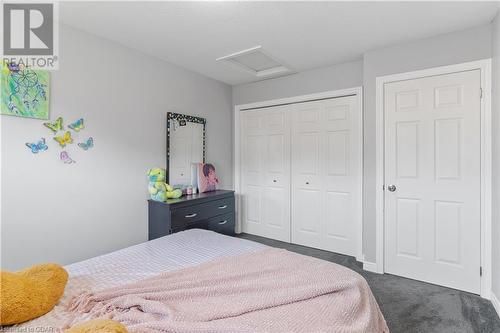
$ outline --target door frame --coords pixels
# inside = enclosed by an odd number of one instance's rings
[[[234,110],[234,121],[233,125],[234,141],[233,153],[234,159],[234,184],[236,203],[236,233],[241,233],[242,216],[241,215],[241,149],[241,120],[240,115],[242,111],[249,111],[268,107],[327,99],[351,96],[357,96],[358,104],[357,110],[360,121],[358,125],[359,138],[359,157],[360,165],[358,179],[360,179],[359,184],[358,212],[357,216],[356,259],[362,262],[363,254],[363,174],[363,122],[363,88],[361,86],[351,88],[304,95],[300,95],[286,98],[276,99],[252,103],[235,105]]]
[[[384,84],[393,82],[416,79],[473,70],[480,70],[482,95],[480,108],[481,116],[480,130],[481,134],[481,177],[480,182],[481,208],[480,227],[481,231],[480,248],[481,255],[480,264],[482,268],[480,296],[490,300],[492,277],[491,267],[492,249],[491,229],[492,225],[491,215],[492,195],[491,189],[492,183],[492,157],[491,102],[491,58],[477,61],[469,62],[446,66],[435,67],[427,69],[377,77],[376,82],[376,196],[376,262],[372,265],[376,273],[384,273],[385,246],[384,183],[385,168],[384,164],[385,154],[385,133]]]

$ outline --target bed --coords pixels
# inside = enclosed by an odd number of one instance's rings
[[[133,332],[288,332],[292,331],[313,332],[388,332],[384,319],[364,279],[351,270],[335,264],[281,250],[274,249],[258,243],[205,230],[193,229],[160,238],[87,260],[66,266],[70,277],[63,297],[59,303],[50,313],[29,322],[5,329],[7,331],[56,331],[69,325],[96,317],[108,317],[122,322]],[[149,304],[160,304],[169,293],[164,287],[174,286],[174,293],[190,290],[176,298],[178,302],[147,314]],[[181,324],[164,325],[167,319],[180,318]],[[136,301],[138,296],[144,297],[125,311],[122,305]],[[154,294],[145,294],[144,289],[152,290],[151,286],[157,283]],[[333,270],[331,274],[321,274],[324,269]],[[129,290],[138,291],[131,299]]]

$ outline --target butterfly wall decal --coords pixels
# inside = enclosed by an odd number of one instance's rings
[[[30,148],[32,153],[37,154],[38,152],[45,151],[49,148],[48,147],[45,142],[45,138],[41,138],[37,143],[26,143],[25,145],[29,148]]]
[[[62,151],[60,154],[60,158],[65,164],[69,164],[76,163],[76,161],[75,161],[70,157],[66,151]]]
[[[11,62],[7,63],[8,68],[10,72],[14,73],[18,73],[21,70],[20,65],[15,63],[16,62]]]
[[[43,125],[50,129],[55,133],[56,133],[61,130],[63,130],[63,121],[62,117],[58,117],[54,123],[50,123],[50,122],[43,123]]]
[[[68,144],[74,143],[73,142],[73,140],[69,131],[66,131],[64,135],[62,136],[56,136],[55,135],[54,140],[58,142],[61,147],[65,147],[67,143]]]
[[[70,128],[77,132],[78,132],[84,128],[84,119],[82,118],[74,122],[67,126]]]
[[[78,146],[84,150],[86,151],[94,146],[93,139],[92,137],[89,137],[87,140],[81,143],[78,143]]]

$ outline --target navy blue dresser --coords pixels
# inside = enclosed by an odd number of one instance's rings
[[[222,190],[186,196],[176,199],[168,199],[167,202],[159,202],[148,199],[148,236],[150,240],[183,230],[194,228],[206,229],[229,235],[234,235],[235,231],[235,204],[234,191]]]

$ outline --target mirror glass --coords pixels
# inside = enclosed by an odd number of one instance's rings
[[[191,181],[191,163],[205,163],[205,131],[206,119],[198,117],[169,112],[167,115],[167,182],[172,185],[190,185]]]

